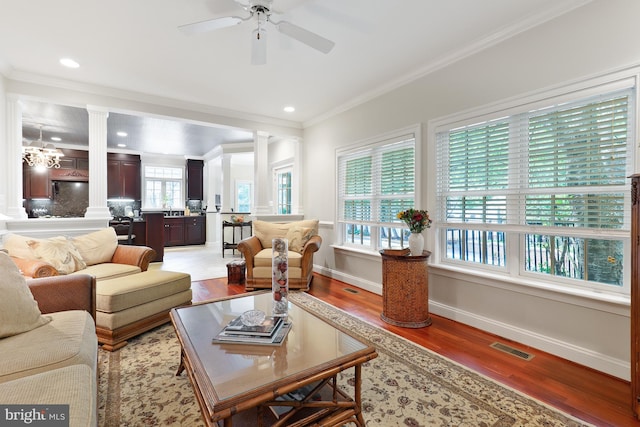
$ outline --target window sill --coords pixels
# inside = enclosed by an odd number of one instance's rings
[[[349,253],[349,254],[358,256],[362,258],[366,258],[370,259],[375,258],[381,259],[380,253],[369,250],[361,249],[356,247],[340,245],[330,245],[330,247],[337,251]]]

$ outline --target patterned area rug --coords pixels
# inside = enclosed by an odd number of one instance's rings
[[[290,293],[291,300],[337,327],[353,334],[377,347],[379,357],[364,365],[362,394],[364,418],[368,427],[411,426],[475,426],[485,427],[530,426],[585,426],[589,425],[504,386],[394,334],[362,321],[305,293]],[[167,324],[129,341],[129,345],[113,353],[100,351],[99,426],[181,425],[186,426],[203,426],[199,408],[186,373],[175,377],[179,361],[180,348],[172,326]],[[338,379],[345,391],[352,392],[352,369]]]

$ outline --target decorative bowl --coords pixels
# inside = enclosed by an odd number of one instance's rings
[[[264,321],[266,317],[266,313],[261,310],[249,310],[244,312],[241,316],[241,322],[246,326],[257,326],[261,325]]]

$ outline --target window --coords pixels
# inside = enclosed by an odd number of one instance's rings
[[[237,212],[250,213],[251,211],[251,202],[253,197],[252,190],[252,182],[248,181],[237,181],[236,186],[236,208]]]
[[[416,176],[415,169],[415,148],[416,132],[397,136],[366,144],[350,150],[339,152],[337,158],[339,182],[338,199],[338,221],[342,244],[373,251],[388,248],[398,248],[408,246],[409,231],[405,224],[396,218],[397,212],[416,206],[415,189]]]
[[[184,207],[185,200],[183,196],[183,169],[172,167],[145,166],[144,170],[145,188],[145,206],[149,208],[165,209],[178,208]]]
[[[626,89],[502,116],[491,120],[436,131],[438,218],[442,262],[461,263],[472,268],[488,268],[514,275],[527,276],[562,285],[626,292],[623,279],[625,254],[628,250],[630,224],[624,213],[628,210],[628,183],[633,157],[633,90]]]
[[[292,214],[292,176],[291,167],[286,169],[280,169],[275,171],[276,179],[276,196],[277,203],[276,210],[276,214]]]

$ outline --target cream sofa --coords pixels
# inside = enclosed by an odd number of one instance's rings
[[[77,275],[25,280],[6,253],[0,251],[0,366],[0,405],[20,405],[26,410],[35,405],[69,405],[69,425],[93,427],[97,425],[97,351],[98,345],[94,322],[95,308],[95,279],[88,275]]]
[[[128,339],[169,321],[169,311],[176,306],[191,304],[192,295],[190,274],[161,270],[148,270],[149,264],[155,257],[155,250],[145,246],[119,245],[113,228],[109,227],[98,231],[75,237],[60,236],[47,239],[38,239],[12,234],[5,236],[2,243],[24,275],[34,277],[86,274],[96,277],[96,329],[99,341],[105,350],[113,351],[126,345]]]
[[[252,222],[254,235],[239,242],[237,248],[244,256],[246,263],[246,289],[251,290],[259,288],[272,288],[272,238],[286,238],[288,242],[288,276],[290,289],[308,290],[312,280],[313,264],[313,253],[319,250],[322,240],[318,234],[319,220],[304,220],[285,223],[275,223],[256,220]]]

